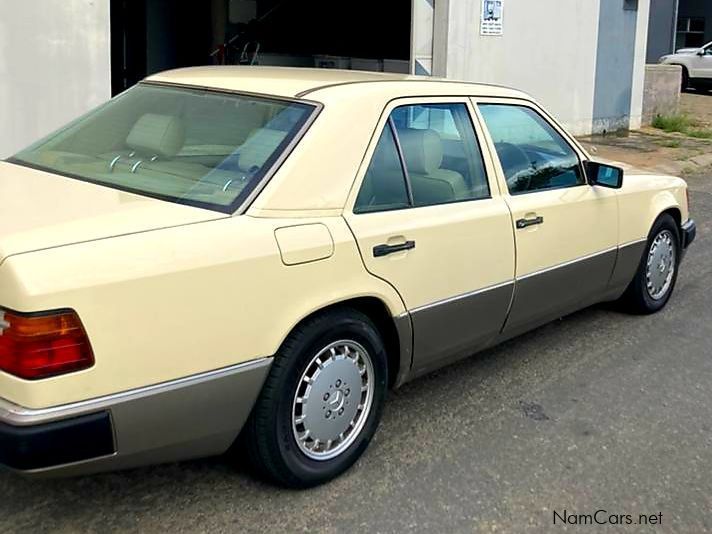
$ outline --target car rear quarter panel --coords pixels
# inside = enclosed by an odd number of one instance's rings
[[[324,306],[364,295],[379,298],[394,316],[404,312],[403,302],[390,285],[366,273],[352,235],[341,216],[316,219],[265,219],[243,216],[97,241],[9,257],[0,267],[1,305],[21,312],[70,308],[77,311],[89,336],[97,363],[89,370],[30,383],[0,372],[0,390],[6,399],[29,408],[54,406],[154,384],[274,354],[290,330],[303,318]],[[291,265],[283,263],[274,233],[279,228],[312,223],[323,223],[333,239],[333,253],[323,259]]]

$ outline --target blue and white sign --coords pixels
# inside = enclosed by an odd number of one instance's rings
[[[495,36],[503,34],[503,6],[504,0],[482,0],[481,30],[480,33],[484,36]]]

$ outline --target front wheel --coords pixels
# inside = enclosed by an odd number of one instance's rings
[[[278,351],[268,377],[245,430],[247,449],[255,467],[267,478],[282,485],[300,488],[314,486],[334,478],[350,467],[364,452],[376,430],[380,419],[388,382],[386,352],[377,329],[367,316],[353,309],[341,308],[326,312],[308,320],[293,331]]]
[[[690,83],[689,74],[686,68],[682,66],[681,81],[681,91],[684,92],[689,88]]]
[[[680,258],[680,242],[679,231],[674,219],[669,214],[664,214],[656,220],[649,235],[646,248],[634,278],[621,299],[630,311],[641,314],[649,314],[657,312],[666,305],[674,289],[677,277]]]

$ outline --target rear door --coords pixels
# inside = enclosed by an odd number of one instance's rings
[[[485,128],[492,153],[497,154],[500,183],[511,211],[517,254],[515,297],[504,331],[506,337],[515,335],[592,303],[605,292],[616,260],[618,240],[618,200],[614,190],[601,187],[593,187],[587,183],[581,162],[584,155],[560,128],[536,106],[530,102],[507,99],[477,99],[477,110]]]
[[[344,215],[355,236],[366,268],[373,274],[391,283],[401,295],[412,318],[414,333],[414,372],[421,373],[461,356],[465,356],[492,341],[500,331],[511,301],[514,272],[514,244],[509,211],[499,192],[491,159],[484,158],[477,139],[480,129],[472,120],[472,109],[468,98],[401,99],[391,103],[385,110],[358,176]]]

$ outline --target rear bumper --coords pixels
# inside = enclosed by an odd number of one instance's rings
[[[0,463],[14,469],[27,470],[48,468],[54,465],[61,465],[114,454],[115,450],[112,427],[109,414],[106,411],[64,420],[22,427],[0,423]]]
[[[68,405],[36,410],[21,407],[0,399],[0,463],[24,474],[40,476],[70,476],[220,454],[226,451],[234,441],[250,412],[270,368],[272,358],[265,358],[152,386]]]

